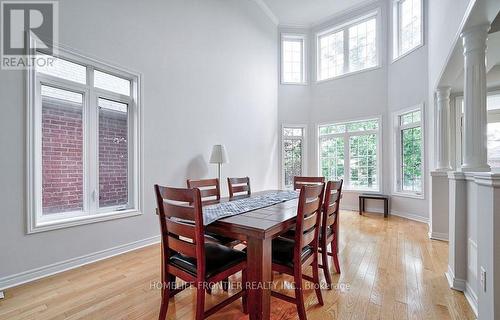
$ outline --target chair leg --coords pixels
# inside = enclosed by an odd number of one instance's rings
[[[298,314],[300,320],[307,320],[305,309],[303,294],[302,277],[302,271],[300,270],[300,266],[298,266],[299,270],[295,272],[294,280],[295,284],[295,298]]]
[[[319,275],[318,255],[316,252],[312,265],[313,276],[315,288],[315,290],[319,304],[323,307],[324,304],[321,292],[321,288],[320,284]]]
[[[248,293],[247,286],[247,277],[246,270],[243,270],[242,273],[242,286],[241,290],[245,291],[244,292],[242,298],[242,306],[244,314],[248,314],[248,301],[247,297]]]
[[[341,272],[339,263],[338,258],[338,239],[336,234],[333,239],[331,244],[332,250],[332,255],[335,268],[337,272],[338,273],[340,274]]]
[[[161,303],[160,311],[158,319],[161,320],[165,320],[167,315],[169,301],[171,290],[176,288],[171,288],[172,283],[176,284],[175,283],[175,276],[171,275],[170,274],[166,275],[162,272],[162,279],[166,278],[167,280],[168,278],[168,283],[166,282],[162,282]]]
[[[205,302],[205,292],[204,283],[202,282],[198,282],[197,291],[196,313],[196,315],[195,320],[202,320],[206,317],[204,316],[205,312],[204,308]]]
[[[321,247],[322,263],[322,267],[326,282],[329,290],[333,289],[332,288],[332,281],[329,268],[328,255],[327,247],[326,243],[322,243]]]

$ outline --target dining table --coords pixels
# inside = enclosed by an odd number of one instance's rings
[[[246,241],[247,247],[247,281],[249,313],[249,318],[252,320],[270,319],[271,307],[270,309],[272,281],[272,240],[290,229],[295,225],[297,213],[298,197],[272,205],[223,218],[209,224],[205,227],[206,231],[239,240]],[[231,199],[227,198],[223,198],[218,202],[233,201],[244,198],[263,196],[267,193],[275,193],[283,190],[267,190],[265,191],[255,192],[250,195],[238,196]]]

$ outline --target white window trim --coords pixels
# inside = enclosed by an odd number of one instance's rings
[[[305,175],[307,171],[307,131],[307,125],[303,124],[289,124],[283,123],[281,127],[281,142],[280,140],[281,147],[281,167],[280,174],[281,172],[280,182],[281,188],[284,189],[286,188],[285,184],[284,161],[284,146],[283,139],[293,139],[302,140],[302,164],[301,169],[302,167],[301,175]],[[284,128],[299,128],[303,129],[303,136],[301,137],[284,137],[283,132]]]
[[[142,180],[142,109],[142,74],[123,67],[110,64],[80,53],[61,44],[57,44],[59,56],[66,60],[87,66],[87,78],[89,83],[85,85],[43,74],[36,75],[35,69],[26,70],[27,104],[27,191],[26,197],[27,205],[27,234],[30,234],[109,220],[141,215],[143,206],[141,194],[143,189]],[[68,212],[60,214],[53,214],[42,217],[41,199],[41,156],[40,109],[41,104],[39,92],[41,83],[62,88],[84,93],[83,110],[83,122],[84,128],[96,128],[97,124],[93,123],[86,124],[89,120],[89,116],[85,111],[92,98],[97,104],[97,98],[102,97],[127,103],[129,107],[129,134],[130,138],[129,155],[131,162],[129,168],[129,176],[134,178],[129,179],[129,199],[130,207],[126,208],[120,206],[103,209],[94,208],[91,215],[89,209],[89,199],[92,195],[84,195],[84,212]],[[93,80],[88,74],[95,68],[131,81],[131,96],[125,96],[93,87],[95,94],[91,96],[89,90]],[[89,150],[86,136],[84,133],[84,170],[88,169],[88,162],[95,159],[86,159]],[[88,188],[90,179],[97,179],[98,174],[85,176],[86,170],[84,174],[84,193]],[[29,42],[31,50],[36,50],[36,41],[30,37]]]
[[[425,122],[424,105],[422,102],[421,104],[397,111],[393,113],[393,123],[394,133],[393,154],[395,158],[393,186],[393,195],[404,197],[419,199],[425,199],[425,158],[426,154],[425,143]],[[401,173],[401,129],[413,128],[415,127],[421,127],[422,137],[422,165],[421,169],[422,175],[422,192],[403,191],[400,182],[402,180]],[[409,125],[401,126],[400,123],[400,116],[413,111],[421,111],[421,121],[417,123],[413,123]]]
[[[343,191],[357,193],[371,193],[376,194],[383,193],[384,187],[382,173],[382,152],[383,148],[382,144],[383,126],[383,118],[381,114],[373,117],[365,117],[339,121],[334,121],[317,123],[316,128],[316,140],[315,147],[316,145],[317,172],[318,176],[322,176],[321,166],[320,145],[320,139],[323,137],[344,137],[344,155],[345,153],[344,162],[344,184]],[[373,133],[377,135],[377,166],[378,188],[374,189],[352,188],[350,185],[350,170],[349,165],[350,161],[349,142],[349,137],[364,134],[373,134]],[[358,131],[350,133],[348,132],[338,134],[320,135],[319,132],[321,126],[344,124],[355,122],[368,121],[371,120],[377,120],[379,125],[377,130]]]
[[[381,21],[381,11],[379,7],[376,10],[363,14],[344,23],[324,29],[316,33],[315,37],[316,45],[315,44],[316,51],[315,60],[316,68],[315,82],[318,84],[361,73],[378,69],[382,67],[381,47],[382,41],[381,36],[382,32]],[[376,18],[376,56],[377,64],[374,66],[359,70],[353,71],[348,71],[349,67],[349,57],[348,53],[349,49],[348,42],[348,29],[352,26],[366,21],[371,19]],[[326,36],[340,31],[344,29],[344,73],[330,78],[323,79],[319,79],[321,66],[320,51],[320,37]]]
[[[283,85],[308,85],[308,67],[307,62],[308,52],[307,37],[305,34],[293,33],[281,33],[280,40],[280,83]],[[288,82],[284,81],[284,72],[283,49],[283,41],[288,39],[297,39],[302,41],[302,80],[299,82]]]
[[[393,51],[392,58],[392,63],[393,63],[409,55],[425,45],[425,11],[424,0],[420,0],[421,10],[422,14],[421,19],[421,26],[420,30],[421,40],[420,44],[405,52],[401,54],[400,46],[401,46],[400,17],[400,8],[399,4],[402,0],[393,0],[392,13],[392,47]]]

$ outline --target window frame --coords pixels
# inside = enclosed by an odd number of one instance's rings
[[[122,67],[113,65],[79,53],[58,43],[56,57],[85,66],[87,83],[83,84],[37,72],[34,67],[26,70],[27,121],[27,234],[41,232],[126,217],[142,215],[142,203],[140,195],[142,191],[141,140],[141,98],[141,74]],[[41,93],[41,85],[59,88],[64,90],[82,93],[83,167],[83,210],[79,211],[56,213],[43,215],[42,204],[42,151],[41,114],[42,110]],[[99,113],[98,98],[103,98],[127,104],[128,137],[128,204],[99,208],[98,192],[99,166],[98,159]],[[130,97],[109,91],[93,87],[93,69],[98,70],[130,81]],[[44,53],[44,49],[38,48],[35,39],[29,37],[30,50]],[[94,167],[96,171],[92,172]]]
[[[379,193],[383,192],[384,187],[382,173],[382,152],[383,148],[382,144],[383,124],[383,118],[381,114],[376,116],[357,118],[348,120],[329,122],[324,122],[316,124],[316,146],[317,168],[317,172],[318,176],[322,176],[321,157],[320,140],[325,137],[344,137],[344,178],[343,191],[349,192],[366,193]],[[365,135],[367,134],[375,134],[377,142],[377,171],[378,184],[377,189],[357,188],[352,188],[350,184],[350,137],[353,136]],[[322,126],[333,125],[339,125],[367,121],[378,120],[378,130],[371,130],[352,132],[345,131],[344,133],[336,133],[324,135],[320,135],[320,129]]]
[[[280,36],[280,83],[283,85],[308,85],[307,68],[307,37],[305,34],[297,33],[281,33]],[[301,70],[302,74],[301,81],[297,82],[284,81],[284,61],[283,57],[284,53],[283,48],[283,42],[287,40],[300,40],[302,44],[302,49]]]
[[[408,0],[393,0],[392,17],[392,29],[393,33],[392,38],[392,61],[393,63],[409,55],[425,45],[425,25],[424,27],[425,19],[425,11],[424,0],[420,0],[421,12],[420,37],[421,40],[419,44],[403,53],[401,50],[402,35],[401,34],[401,2]]]
[[[343,23],[323,29],[315,33],[315,37],[316,45],[315,43],[316,53],[315,57],[316,61],[316,71],[315,82],[319,84],[325,82],[361,73],[378,69],[382,67],[381,40],[381,11],[380,8],[358,16]],[[349,70],[349,28],[356,25],[370,20],[375,17],[376,31],[376,65],[363,69],[352,71]],[[341,31],[343,31],[343,54],[344,58],[343,65],[343,73],[329,78],[320,79],[321,67],[321,57],[320,38],[331,35]]]
[[[291,124],[283,123],[281,126],[281,141],[280,139],[281,147],[281,168],[280,172],[281,174],[280,183],[282,189],[286,189],[285,180],[285,169],[284,164],[285,160],[284,143],[285,138],[293,140],[302,140],[302,155],[301,175],[305,175],[307,171],[306,165],[307,167],[307,125],[303,124]],[[301,128],[303,133],[302,137],[291,136],[284,136],[283,132],[285,128]]]
[[[419,199],[425,199],[425,158],[426,154],[425,143],[425,121],[424,104],[422,103],[405,109],[399,110],[393,113],[394,138],[393,151],[395,158],[393,186],[393,195],[404,197]],[[421,192],[406,191],[402,189],[402,174],[403,176],[402,167],[401,140],[402,136],[401,134],[403,130],[411,128],[416,128],[421,127],[422,138],[421,145],[422,154],[421,152],[421,180],[422,188]],[[401,126],[400,121],[401,116],[416,111],[420,111],[421,120],[419,122]]]

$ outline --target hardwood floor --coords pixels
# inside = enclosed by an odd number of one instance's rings
[[[447,267],[448,246],[446,242],[428,240],[427,225],[392,216],[384,220],[381,214],[366,213],[362,216],[350,211],[342,211],[340,217],[341,237],[339,250],[342,275],[333,274],[333,280],[339,288],[330,291],[322,290],[325,306],[319,308],[313,288],[307,289],[305,296],[308,319],[470,319],[474,316],[463,294],[449,289],[444,274]],[[155,245],[27,284],[6,290],[4,300],[0,300],[0,320],[29,319],[156,319],[159,310],[160,291],[154,288],[155,281],[159,281],[160,247]],[[195,301],[194,290],[185,290],[172,299],[169,306],[168,319],[193,319]],[[294,305],[272,298],[272,319],[297,319],[297,313]],[[248,319],[241,311],[241,303],[239,299],[209,319]],[[216,303],[225,293],[218,287],[207,299],[206,308]],[[285,287],[292,279],[287,276],[274,274],[276,287]],[[284,289],[280,292],[292,295],[294,290]]]

